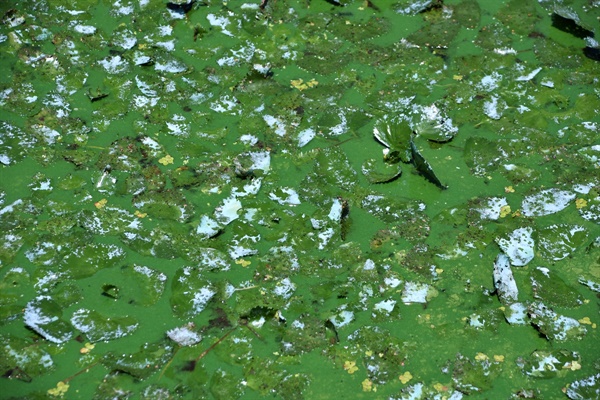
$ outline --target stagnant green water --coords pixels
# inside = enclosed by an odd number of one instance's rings
[[[1,398],[123,399],[128,398],[437,399],[484,398],[594,399],[600,396],[599,298],[600,284],[600,99],[597,1],[512,0],[382,1],[275,0],[246,2],[135,0],[4,1],[0,5],[0,334]]]

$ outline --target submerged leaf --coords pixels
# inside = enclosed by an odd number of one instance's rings
[[[370,183],[384,183],[389,182],[397,178],[401,175],[402,171],[400,164],[394,164],[384,163],[380,161],[373,159],[369,159],[363,163],[362,168],[362,172],[366,177]]]

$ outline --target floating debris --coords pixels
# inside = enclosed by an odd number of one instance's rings
[[[503,304],[508,305],[515,303],[518,299],[518,289],[511,270],[508,257],[505,254],[501,253],[495,258],[493,273],[494,283],[499,299]]]
[[[529,227],[524,227],[522,228],[518,228],[511,232],[505,236],[496,238],[496,242],[509,259],[511,264],[515,266],[525,266],[534,258],[534,247],[535,243],[532,237],[533,229]]]

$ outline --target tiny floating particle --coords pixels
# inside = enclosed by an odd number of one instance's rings
[[[367,378],[363,381],[362,382],[363,391],[368,392],[373,391],[373,382]]]
[[[508,186],[504,188],[506,194],[507,193],[514,193],[515,191],[515,190],[512,186]]]

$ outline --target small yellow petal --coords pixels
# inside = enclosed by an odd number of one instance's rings
[[[500,218],[504,218],[505,217],[511,213],[511,207],[508,205],[504,205],[506,206],[502,206],[500,210]]]
[[[166,156],[160,159],[159,160],[158,162],[163,165],[173,164],[174,160],[175,159],[171,156],[167,154]]]
[[[400,380],[402,384],[405,384],[413,378],[412,374],[410,372],[406,371],[405,373],[399,376],[399,380]]]
[[[104,199],[99,200],[98,202],[94,203],[94,206],[99,209],[103,208],[106,204],[107,204],[108,200],[104,198]]]
[[[496,362],[504,362],[505,356],[503,355],[494,355],[493,357]]]
[[[587,201],[585,199],[577,198],[575,202],[577,210],[583,208],[587,206]]]
[[[512,186],[508,186],[504,188],[506,194],[507,193],[514,193],[515,191],[515,190]]]
[[[371,382],[368,378],[363,381],[362,382],[363,391],[368,392],[373,390],[373,385],[372,380]]]
[[[235,261],[235,263],[242,266],[242,267],[246,267],[251,264],[251,261],[248,261],[243,259],[239,259]]]
[[[481,353],[477,353],[475,357],[475,360],[480,361],[485,361],[489,359],[489,358],[486,354],[479,352]]]

